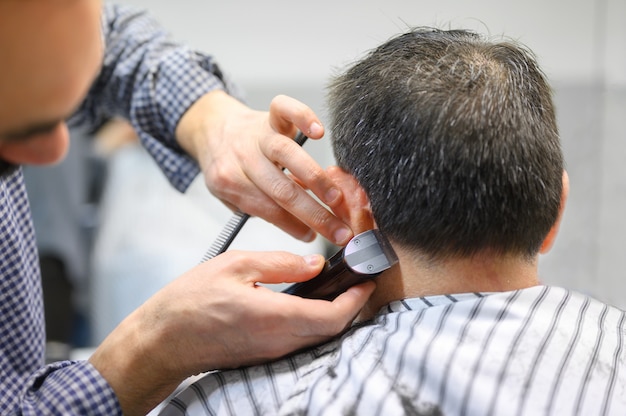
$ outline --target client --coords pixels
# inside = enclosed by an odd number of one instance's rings
[[[549,250],[556,236],[568,189],[550,87],[530,51],[511,41],[492,42],[465,30],[416,29],[387,41],[334,80],[329,88],[334,152],[340,168],[329,169],[345,195],[343,205],[335,211],[357,233],[376,227],[390,240],[400,260],[398,265],[377,278],[377,287],[356,324],[336,340],[268,364],[207,374],[173,398],[162,412],[169,415],[190,414],[461,415],[626,414],[626,313],[583,295],[561,288],[542,285],[538,273],[538,256]]]

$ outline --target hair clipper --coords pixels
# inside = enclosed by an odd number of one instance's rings
[[[362,233],[352,238],[347,245],[326,261],[323,269],[320,274],[308,281],[293,284],[282,292],[306,298],[332,300],[352,286],[374,278],[397,263],[398,259],[389,242],[378,229],[374,229]]]

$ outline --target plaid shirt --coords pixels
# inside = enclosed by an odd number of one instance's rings
[[[173,136],[179,119],[192,103],[209,90],[231,88],[212,58],[200,54],[172,41],[164,30],[144,14],[130,8],[106,4],[103,15],[103,38],[106,45],[102,69],[86,99],[70,122],[96,125],[116,114],[129,119],[139,134],[141,141],[176,188],[183,192],[198,172],[198,166],[180,149]],[[108,384],[88,362],[60,362],[44,367],[45,333],[39,268],[34,234],[21,169],[17,169],[0,180],[0,415],[17,414],[40,415],[48,414],[113,415],[121,413],[116,396]]]

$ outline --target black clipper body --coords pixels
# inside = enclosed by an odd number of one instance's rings
[[[342,249],[327,260],[321,273],[309,281],[293,284],[282,292],[306,298],[332,300],[352,286],[374,278],[397,263],[398,259],[389,242],[379,230],[375,229],[358,234]]]

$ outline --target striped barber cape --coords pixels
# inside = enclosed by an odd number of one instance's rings
[[[557,287],[538,286],[513,292],[460,294],[407,299],[389,304],[371,321],[356,325],[339,339],[271,363],[235,370],[209,373],[180,391],[158,411],[166,415],[422,415],[626,415],[626,313],[584,295]]]

